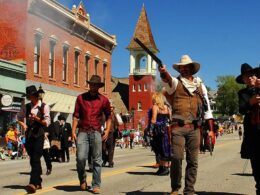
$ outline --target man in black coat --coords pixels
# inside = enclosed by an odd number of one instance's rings
[[[67,162],[71,161],[70,160],[69,149],[69,143],[71,142],[72,130],[71,124],[66,122],[66,118],[64,116],[60,115],[61,123],[61,154],[62,162],[65,162],[65,153],[66,155]]]
[[[241,148],[241,158],[246,159],[250,159],[251,164],[254,178],[256,183],[256,195],[260,195],[260,158],[259,154],[260,142],[259,143],[260,137],[260,82],[258,73],[260,72],[259,68],[253,69],[250,65],[246,64],[242,64],[241,69],[241,74],[236,79],[237,83],[244,84],[247,86],[238,92],[239,100],[239,112],[244,115],[244,123],[243,121],[244,129],[244,134],[242,143]]]

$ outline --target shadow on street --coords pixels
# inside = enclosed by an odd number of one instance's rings
[[[168,195],[171,193],[161,192],[143,192],[138,190],[138,191],[129,192],[125,192],[126,195]]]
[[[155,173],[153,172],[126,172],[126,173],[134,175],[155,175]]]
[[[143,192],[139,190],[138,191],[126,192],[124,193],[127,195],[170,195],[170,193],[164,192]],[[209,192],[203,191],[199,191],[194,194],[201,195],[244,195],[242,194],[234,193],[218,192]]]
[[[56,186],[54,187],[55,189],[64,191],[69,192],[81,191],[80,187],[78,185],[76,186],[66,185],[62,185],[60,186]]]
[[[138,167],[151,168],[156,169],[154,166],[138,166]]]
[[[212,192],[200,191],[196,191],[198,192],[194,192],[198,195],[244,195],[242,194],[234,193],[220,192]]]
[[[8,186],[3,186],[3,188],[16,189],[25,189],[25,186],[19,185],[6,185]]]
[[[18,174],[23,175],[30,175],[30,172],[21,172]]]
[[[235,173],[231,175],[245,176],[254,176],[250,173]]]

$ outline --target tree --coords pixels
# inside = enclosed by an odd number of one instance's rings
[[[216,107],[219,113],[223,115],[226,115],[230,116],[234,114],[238,113],[238,94],[237,94],[240,89],[244,87],[243,85],[236,83],[235,78],[236,77],[232,76],[228,75],[229,76],[218,76],[216,81],[218,84],[218,91],[216,99]]]

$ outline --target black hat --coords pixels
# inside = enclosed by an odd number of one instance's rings
[[[241,65],[241,73],[240,75],[236,77],[236,82],[240,84],[244,84],[244,80],[243,82],[242,76],[246,74],[247,73],[249,73],[254,72],[255,68],[254,70],[249,64],[245,63]]]
[[[63,115],[59,115],[58,118],[58,120],[62,120],[66,121],[66,119]]]
[[[101,82],[101,77],[98,75],[92,75],[92,76],[89,81],[86,81],[90,84],[97,84],[100,88],[104,86],[104,84],[105,83]]]
[[[38,91],[36,87],[34,86],[36,85],[32,85],[27,87],[26,88],[26,92],[25,96],[33,95],[37,95],[38,93]]]

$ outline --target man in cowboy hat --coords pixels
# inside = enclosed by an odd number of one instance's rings
[[[254,178],[256,183],[256,194],[259,195],[260,193],[260,159],[259,152],[260,144],[259,139],[260,141],[260,109],[259,102],[260,104],[259,84],[257,87],[257,82],[259,82],[259,79],[257,79],[256,75],[259,74],[259,68],[253,69],[249,64],[245,63],[241,65],[241,74],[238,76],[236,78],[237,83],[246,85],[246,87],[242,89],[238,92],[239,102],[239,111],[244,117],[243,125],[244,127],[244,135],[241,147],[240,155],[241,153],[241,158],[246,159],[250,159],[251,164]]]
[[[110,103],[107,97],[103,96],[98,92],[99,88],[103,87],[104,83],[101,82],[101,78],[97,75],[93,75],[89,81],[86,82],[89,84],[89,91],[78,96],[76,101],[75,108],[73,115],[72,130],[72,139],[76,140],[77,146],[77,168],[78,176],[80,183],[80,188],[85,191],[87,187],[86,178],[87,176],[85,170],[86,161],[88,157],[88,153],[91,151],[93,162],[93,172],[92,183],[93,193],[97,194],[101,193],[101,188],[100,190],[101,182],[102,153],[102,140],[106,141],[110,130],[111,122],[111,118]],[[101,134],[101,129],[102,115],[106,116],[105,117],[106,128],[102,137]],[[78,133],[76,136],[76,128],[78,128]]]
[[[172,146],[171,169],[170,173],[171,181],[172,195],[177,195],[180,188],[181,188],[182,166],[182,161],[184,157],[184,149],[186,152],[186,158],[187,164],[186,168],[185,181],[184,194],[195,194],[194,186],[196,181],[198,164],[198,156],[200,141],[200,134],[199,130],[202,120],[206,119],[209,123],[210,131],[210,136],[214,137],[213,128],[213,116],[210,108],[207,94],[207,90],[201,79],[193,75],[198,72],[200,65],[199,63],[195,62],[187,55],[183,55],[179,63],[174,64],[173,68],[181,74],[177,78],[170,75],[166,70],[166,66],[158,67],[162,78],[166,98],[172,107],[173,116],[172,114]]]
[[[39,93],[35,86],[31,84],[31,86],[26,87],[26,97],[30,102],[23,107],[21,111],[17,116],[17,121],[26,132],[26,140],[25,147],[30,158],[31,171],[29,185],[26,186],[26,190],[30,193],[35,193],[37,190],[42,188],[42,180],[41,176],[42,172],[41,163],[40,159],[43,153],[44,134],[44,130],[49,126],[50,122],[50,111],[49,106],[42,102],[39,97]],[[26,117],[26,123],[23,122]]]

